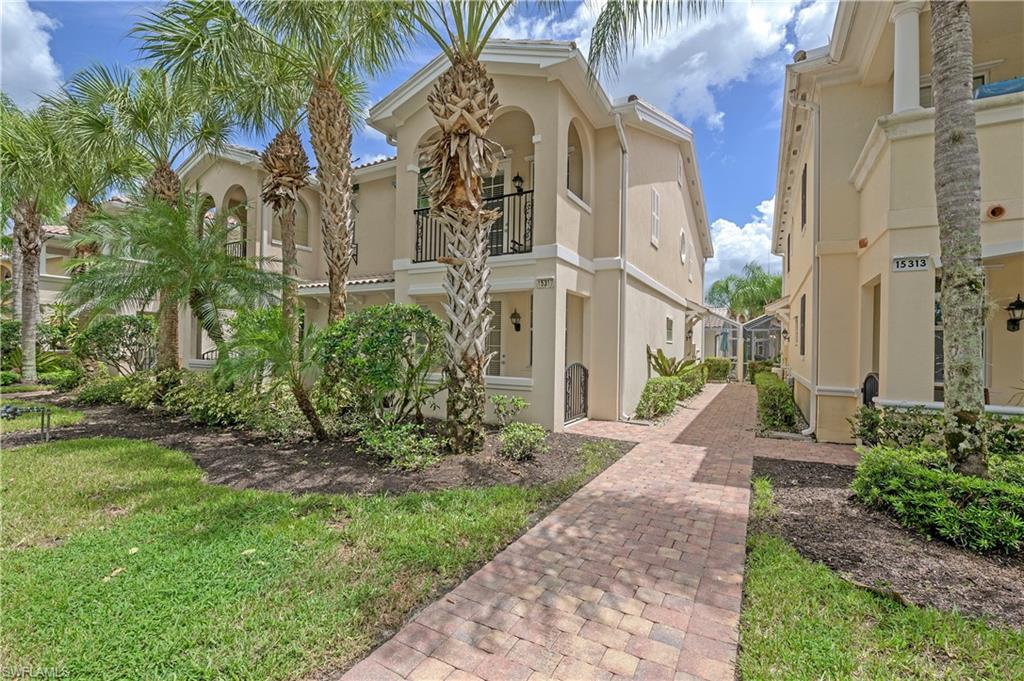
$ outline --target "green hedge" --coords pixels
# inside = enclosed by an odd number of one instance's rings
[[[13,371],[3,370],[0,373],[0,386],[11,385],[17,383],[20,379],[19,374]]]
[[[696,365],[691,367],[677,377],[678,387],[677,400],[684,401],[700,393],[706,384],[706,377],[707,369],[702,365]]]
[[[768,360],[751,360],[747,365],[748,381],[753,384],[757,375],[763,372],[770,372],[774,365],[775,366],[773,362]]]
[[[647,381],[636,409],[636,416],[643,419],[651,419],[671,413],[675,407],[679,391],[679,381],[677,377],[659,376],[654,376]]]
[[[782,432],[796,432],[799,421],[798,411],[789,386],[776,375],[769,372],[761,372],[756,375],[755,384],[757,389],[759,421],[763,430]]]
[[[863,453],[852,486],[855,496],[866,504],[889,512],[904,526],[929,536],[934,536],[975,551],[1013,553],[1019,551],[1024,543],[1024,486],[957,474],[948,470],[944,453],[930,449],[899,449],[877,447]]]
[[[708,357],[703,360],[703,364],[706,368],[707,380],[716,381],[727,381],[731,370],[731,362],[728,358],[718,357]]]

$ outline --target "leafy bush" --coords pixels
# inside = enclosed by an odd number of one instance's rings
[[[773,362],[768,360],[751,360],[747,365],[748,378],[751,384],[755,383],[755,379],[758,374],[764,372],[770,372],[774,365],[775,366]]]
[[[6,370],[0,370],[0,387],[17,383],[20,379],[20,375],[14,371]]]
[[[156,343],[156,322],[151,316],[141,315],[116,315],[98,318],[77,334],[72,345],[74,353],[80,358],[103,363],[117,370],[122,376],[150,368]]]
[[[679,376],[696,362],[692,359],[681,359],[667,356],[660,347],[656,352],[652,352],[649,345],[646,349],[648,363],[649,367],[655,371],[659,376]]]
[[[929,536],[937,536],[950,542],[979,552],[998,551],[1009,553],[1019,551],[1024,543],[1024,486],[962,475],[948,470],[945,454],[928,448],[908,449],[877,447],[863,453],[852,486],[855,496],[868,505],[882,509],[893,515],[901,524]]]
[[[104,374],[99,374],[90,378],[76,389],[75,397],[79,402],[89,405],[108,405],[117,404],[123,401],[124,394],[130,385],[130,378],[122,376],[112,376]]]
[[[58,303],[50,306],[48,317],[37,324],[37,337],[39,345],[48,350],[52,351],[69,349],[76,335],[78,328],[78,321],[72,314],[72,305]]]
[[[19,320],[11,319],[4,319],[0,321],[0,356],[2,356],[2,365],[4,369],[15,369],[20,368],[21,362],[20,350],[21,344],[21,324]]]
[[[441,389],[442,385],[429,385],[426,379],[429,372],[443,360],[444,326],[434,314],[415,305],[386,304],[368,307],[350,314],[327,329],[318,343],[317,354],[327,380],[340,383],[348,387],[357,410],[366,417],[382,421],[396,422],[413,415],[421,417],[423,404]]]
[[[139,410],[150,410],[158,403],[161,392],[160,384],[157,379],[157,375],[151,372],[137,372],[129,377],[129,385],[125,390],[123,396],[123,402],[131,408]]]
[[[243,418],[236,394],[227,391],[217,384],[210,372],[186,372],[181,378],[180,383],[166,392],[162,399],[164,407],[172,414],[186,416],[195,423],[212,426],[230,426],[238,424]]]
[[[789,386],[773,373],[759,372],[755,378],[758,400],[758,414],[761,427],[764,431],[796,432],[799,421],[798,411]]]
[[[507,426],[516,415],[528,407],[529,403],[521,397],[498,394],[494,394],[490,398],[496,418],[502,427]]]
[[[545,452],[549,449],[546,443],[546,432],[540,425],[514,422],[504,426],[499,433],[500,451],[502,456],[514,461],[522,461],[530,459],[537,455]]]
[[[707,379],[713,381],[727,381],[731,370],[731,362],[728,358],[720,357],[708,357],[703,360],[703,364],[707,370]]]
[[[637,417],[644,419],[651,419],[671,413],[675,407],[680,388],[679,387],[680,381],[677,377],[657,376],[649,379],[644,388],[635,411]]]
[[[683,373],[678,378],[678,389],[677,400],[684,401],[693,397],[700,393],[703,389],[706,383],[706,370],[703,365],[695,365]]]
[[[38,374],[38,381],[43,384],[52,386],[55,389],[62,392],[70,391],[77,387],[82,381],[84,377],[84,371],[77,371],[73,369],[59,369],[54,371],[46,372]]]
[[[412,423],[400,422],[387,417],[383,422],[367,420],[358,430],[358,436],[360,440],[360,451],[385,461],[390,465],[405,470],[416,470],[427,466],[437,460],[441,442],[435,437],[423,434],[418,426]]]
[[[863,406],[849,420],[853,437],[860,439],[866,446],[880,445],[896,448],[918,448],[924,446],[940,450],[944,448],[943,432],[944,418],[942,411],[926,410],[921,407],[900,408],[888,407],[882,408]],[[990,457],[1013,457],[1024,456],[1024,418],[985,414],[983,420]]]

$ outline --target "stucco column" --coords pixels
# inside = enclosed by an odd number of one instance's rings
[[[890,19],[895,26],[894,57],[893,113],[920,108],[919,16],[924,6],[924,2],[916,1],[898,2],[894,7]]]

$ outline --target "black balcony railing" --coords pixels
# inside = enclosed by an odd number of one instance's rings
[[[523,191],[489,199],[484,203],[487,209],[497,210],[500,214],[489,230],[490,257],[519,253],[526,253],[532,251],[533,231],[533,191]],[[428,208],[414,210],[416,236],[414,258],[414,262],[422,262],[433,261],[446,255],[444,228],[440,221],[430,216]]]
[[[246,241],[230,241],[225,244],[226,252],[230,255],[244,258],[247,254],[247,246]]]

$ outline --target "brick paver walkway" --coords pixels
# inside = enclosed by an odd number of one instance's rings
[[[347,680],[398,679],[517,681],[546,679],[734,679],[752,455],[763,448],[778,453],[806,450],[809,457],[817,444],[754,439],[752,430],[756,412],[751,387],[710,385],[691,404],[657,427],[605,422],[585,422],[573,427],[573,431],[637,441],[638,445],[446,596],[426,608],[400,631],[344,676]]]

